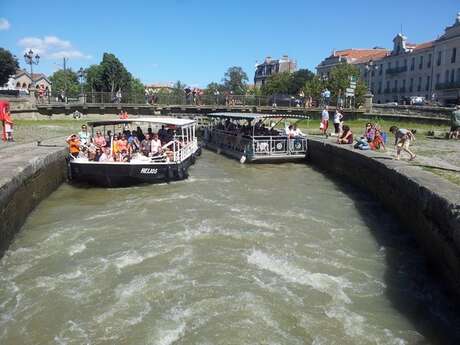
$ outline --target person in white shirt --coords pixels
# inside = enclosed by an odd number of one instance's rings
[[[334,115],[334,120],[333,120],[335,132],[335,136],[336,134],[338,136],[340,133],[340,124],[343,118],[343,114],[341,113],[340,109],[337,109]]]
[[[78,134],[80,138],[80,141],[81,145],[85,145],[85,146],[89,145],[90,141],[90,134],[88,133],[86,125],[82,125],[81,127],[81,131]]]
[[[297,129],[297,124],[296,126],[294,123],[292,132],[294,137],[304,137],[306,136],[298,127]]]
[[[154,134],[153,138],[151,142],[151,150],[152,156],[155,156],[161,153],[162,153],[162,145],[160,139],[159,139],[157,134]]]
[[[323,109],[321,116],[321,122],[320,129],[325,136],[327,137],[327,132],[329,121],[329,114],[327,106]]]

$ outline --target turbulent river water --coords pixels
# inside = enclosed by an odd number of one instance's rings
[[[425,263],[408,232],[367,195],[301,164],[265,165],[245,165],[210,152],[205,153],[190,170],[190,179],[181,182],[121,189],[90,189],[64,184],[34,211],[0,263],[0,344],[204,344],[456,344],[460,343],[459,316],[425,267]]]

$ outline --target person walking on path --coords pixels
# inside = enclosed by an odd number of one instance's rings
[[[451,122],[451,127],[449,135],[449,139],[459,139],[460,125],[460,105],[457,105],[455,110],[453,111],[451,115],[451,119],[450,124]]]
[[[416,154],[415,154],[409,150],[409,148],[411,141],[415,141],[415,137],[413,133],[410,131],[406,129],[400,128],[395,127],[397,126],[392,126],[389,131],[395,135],[395,144],[394,144],[397,152],[396,153],[396,160],[400,159],[401,150],[403,150],[409,154],[410,156],[410,161],[414,160],[416,156]]]
[[[321,116],[321,120],[320,129],[322,132],[326,137],[328,136],[327,132],[329,121],[329,115],[328,108],[329,107],[325,106],[322,112]]]

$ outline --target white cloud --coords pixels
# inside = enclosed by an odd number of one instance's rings
[[[10,23],[7,19],[3,18],[0,18],[0,30],[7,30],[11,27]]]
[[[87,55],[76,49],[72,46],[71,41],[63,40],[55,36],[46,36],[42,38],[36,37],[25,37],[19,40],[18,45],[24,48],[24,51],[31,49],[42,57],[50,59],[61,59],[64,57],[75,59],[88,59],[92,56]]]

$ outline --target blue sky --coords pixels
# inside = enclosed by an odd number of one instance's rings
[[[0,46],[7,48],[20,58],[21,67],[26,67],[22,57],[25,49],[31,47],[41,51],[42,58],[36,70],[48,74],[61,67],[63,55],[69,56],[69,66],[75,70],[100,62],[103,52],[113,52],[124,64],[131,73],[145,83],[174,81],[179,80],[189,85],[205,86],[212,81],[220,81],[229,66],[241,66],[252,80],[256,61],[262,61],[266,56],[279,57],[285,54],[296,59],[299,67],[312,69],[334,49],[381,46],[391,48],[393,37],[400,31],[401,25],[410,42],[418,43],[434,39],[443,32],[445,27],[452,24],[460,7],[460,0],[417,1],[413,0],[388,0],[384,2],[371,0],[325,1],[275,1],[209,0],[115,1],[82,0],[74,1],[38,1],[0,0]]]

